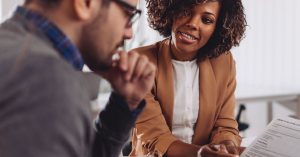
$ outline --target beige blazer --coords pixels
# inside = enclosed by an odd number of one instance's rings
[[[206,59],[198,63],[199,65],[199,83],[200,103],[198,119],[195,126],[192,143],[198,145],[202,145],[210,143],[219,143],[224,140],[232,140],[236,145],[240,145],[241,139],[239,135],[237,121],[236,123],[234,115],[235,103],[235,98],[234,94],[236,86],[235,71],[235,63],[230,52],[213,59]],[[146,97],[147,104],[144,110],[137,120],[136,125],[133,131],[132,144],[132,150],[131,155],[143,155],[149,152],[154,152],[159,155],[164,155],[171,143],[178,140],[171,132],[172,126],[174,91],[173,82],[173,72],[170,49],[170,40],[167,39],[152,45],[135,49],[138,52],[147,56],[157,67],[157,71],[155,79],[155,84],[153,90]]]

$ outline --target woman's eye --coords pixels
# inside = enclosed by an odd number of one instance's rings
[[[206,24],[210,24],[214,23],[214,20],[210,18],[206,17],[203,17],[202,20],[203,23]]]

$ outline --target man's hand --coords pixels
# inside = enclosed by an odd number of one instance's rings
[[[112,68],[104,72],[96,72],[108,80],[111,84],[115,92],[125,99],[125,100],[129,105],[130,110],[136,109],[138,105],[149,91],[150,91],[153,86],[156,68],[154,64],[149,61],[147,57],[143,55],[139,55],[138,53],[132,51],[127,53],[125,52],[119,52],[119,59],[116,61],[114,61]]]

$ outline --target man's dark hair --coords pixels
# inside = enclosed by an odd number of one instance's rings
[[[219,56],[224,53],[228,52],[233,46],[238,46],[244,35],[245,30],[247,25],[243,6],[241,0],[146,0],[149,18],[148,19],[150,25],[153,29],[158,31],[162,36],[166,37],[170,37],[172,28],[173,20],[180,16],[184,15],[187,16],[194,7],[199,4],[214,1],[218,1],[221,7],[218,20],[216,26],[216,28],[212,36],[206,45],[200,49],[198,54],[200,59],[211,58],[215,58]]]
[[[39,3],[42,7],[47,8],[51,8],[55,7],[60,4],[60,2],[63,0],[25,0],[25,4],[27,4],[31,3],[35,1]]]
[[[59,5],[62,0],[25,0],[25,4],[28,4],[35,1],[39,3],[42,7],[47,8],[54,8]],[[102,0],[102,6],[108,6],[108,4],[109,4],[111,0]]]

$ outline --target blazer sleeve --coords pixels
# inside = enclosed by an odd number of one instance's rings
[[[157,101],[152,93],[148,93],[145,99],[147,104],[144,110],[140,116],[139,117],[136,123],[136,126],[133,132],[132,146],[133,150],[131,154],[132,155],[139,155],[146,154],[150,152],[163,156],[161,155],[165,154],[170,145],[175,141],[178,140],[171,132],[162,113],[162,111],[159,102]]]
[[[229,78],[227,82],[227,84],[225,88],[225,95],[223,99],[222,98],[223,102],[221,102],[221,108],[214,126],[211,137],[211,143],[219,143],[226,140],[230,140],[234,142],[236,146],[239,146],[241,142],[241,137],[239,136],[238,125],[235,119],[234,114],[235,107],[236,101],[234,93],[235,93],[236,85],[236,75],[235,62],[231,54],[229,54],[230,57],[229,62],[230,67]]]
[[[132,142],[132,150],[131,155],[144,155],[150,152],[161,156],[165,154],[172,142],[179,140],[172,134],[162,111],[160,102],[156,96],[157,83],[157,79],[156,77],[154,86],[151,92],[146,95],[145,100],[147,105],[145,107],[143,111],[136,121],[136,125],[133,131]],[[157,65],[158,59],[157,61],[158,56],[157,52],[158,52],[161,46],[161,42],[156,43],[156,44],[136,49],[134,50],[139,53],[147,56],[153,63]]]

